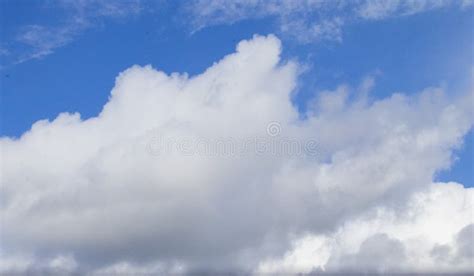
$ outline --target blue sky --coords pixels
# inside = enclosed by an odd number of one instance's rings
[[[117,73],[135,64],[144,65],[149,64],[165,72],[186,72],[190,75],[198,74],[234,49],[237,41],[250,38],[255,34],[279,33],[275,17],[253,18],[238,21],[231,24],[216,24],[197,30],[184,23],[188,15],[181,11],[186,3],[146,2],[144,10],[136,14],[121,16],[108,16],[98,15],[92,19],[90,25],[78,31],[59,46],[52,48],[50,54],[17,62],[39,50],[18,41],[27,26],[38,25],[53,29],[64,26],[73,12],[54,2],[12,1],[2,1],[1,32],[2,48],[9,52],[1,56],[2,74],[1,78],[2,101],[0,134],[19,138],[37,119],[54,119],[60,111],[79,112],[84,119],[97,115],[108,98]],[[285,34],[281,35],[284,45],[283,57],[288,60],[295,59],[306,66],[294,102],[303,113],[307,102],[318,91],[332,89],[342,83],[357,87],[365,76],[376,76],[376,88],[372,95],[376,98],[386,97],[395,92],[414,93],[431,86],[447,87],[451,94],[468,85],[473,60],[472,41],[473,12],[471,8],[463,9],[453,6],[406,16],[399,16],[382,20],[369,20],[356,22],[344,27],[340,40],[324,39],[302,43]],[[472,133],[465,139],[465,144],[457,153],[458,160],[450,171],[442,171],[439,176],[441,180],[454,180],[463,183],[474,183]]]

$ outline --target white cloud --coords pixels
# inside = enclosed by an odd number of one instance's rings
[[[324,235],[309,235],[296,241],[293,246],[283,257],[263,261],[259,267],[259,272],[304,271],[302,272],[321,271],[331,272],[338,271],[346,271],[367,273],[398,272],[465,272],[474,270],[472,261],[473,253],[473,220],[474,188],[466,188],[456,183],[433,183],[428,187],[413,195],[406,206],[402,208],[378,208],[370,209],[364,214],[355,219],[346,221],[335,232]]]
[[[464,5],[459,1],[433,0],[403,0],[405,1],[397,0],[368,0],[363,2],[357,10],[359,16],[366,19],[383,19],[389,17],[397,16],[410,15],[414,14],[444,7],[455,4]]]
[[[340,6],[344,6],[343,2],[339,3],[335,1],[252,1],[245,0],[233,1],[220,0],[222,1],[217,1],[198,0],[186,7],[186,11],[193,15],[191,22],[192,27],[196,30],[209,26],[223,24],[231,24],[235,22],[247,19],[256,19],[268,17],[277,17],[279,30],[284,34],[296,38],[302,42],[308,42],[324,38],[339,40],[341,37],[341,27],[344,22],[340,16],[328,17],[324,14],[334,7],[338,11]]]
[[[332,0],[299,1],[287,0],[279,1],[245,0],[195,0],[178,4],[179,21],[191,28],[192,32],[214,25],[229,24],[248,19],[274,18],[276,23],[277,31],[283,36],[304,43],[308,43],[325,40],[330,41],[343,41],[344,26],[366,20],[382,20],[395,17],[406,16],[442,8],[455,7],[464,10],[472,7],[473,0],[452,1],[440,0],[372,0],[354,1]],[[65,15],[65,19],[50,25],[36,23],[22,26],[14,38],[3,42],[0,49],[0,55],[15,56],[13,63],[20,63],[33,59],[41,59],[77,39],[85,32],[98,26],[109,20],[138,16],[146,12],[161,16],[157,10],[165,7],[164,1],[154,1],[130,0],[118,1],[84,0],[76,1],[68,0],[54,0],[46,4],[61,11]]]
[[[321,93],[310,109],[307,120],[301,121],[289,98],[297,82],[298,64],[280,61],[281,42],[274,36],[256,37],[238,44],[236,52],[227,56],[201,74],[191,78],[184,74],[167,75],[150,67],[133,66],[118,76],[109,100],[98,117],[82,120],[79,114],[62,113],[53,121],[38,121],[18,139],[1,138],[2,161],[1,180],[2,256],[33,269],[35,263],[49,263],[43,270],[59,267],[72,270],[101,271],[140,271],[145,267],[151,271],[254,270],[264,261],[283,255],[291,245],[307,234],[322,237],[338,235],[349,242],[336,253],[322,241],[314,243],[323,256],[311,266],[312,260],[289,256],[288,266],[295,262],[307,269],[323,263],[338,268],[338,258],[365,258],[369,249],[383,250],[401,242],[410,258],[411,251],[405,243],[407,237],[399,234],[406,220],[395,221],[379,231],[366,228],[367,223],[385,221],[380,219],[364,219],[371,209],[408,216],[424,207],[413,207],[412,194],[429,198],[434,194],[450,197],[445,209],[424,211],[434,219],[422,219],[417,234],[427,235],[430,243],[434,241],[453,246],[447,238],[473,220],[452,206],[471,191],[452,184],[431,184],[433,176],[437,171],[450,165],[452,150],[459,146],[472,125],[472,109],[465,97],[471,97],[472,90],[455,99],[447,98],[442,89],[430,88],[414,96],[395,94],[386,99],[371,101],[365,96],[373,85],[370,80],[354,91],[348,87]],[[284,155],[251,151],[239,156],[208,156],[178,152],[167,154],[150,154],[148,146],[155,137],[175,137],[217,139],[229,137],[237,141],[260,137],[270,138],[266,133],[268,122],[278,122],[281,127],[280,137],[290,137],[299,141],[317,139],[319,155]],[[447,216],[454,222],[434,233],[429,227],[438,227],[437,220]],[[465,235],[460,235],[459,244],[465,244]],[[297,251],[314,252],[311,247]]]
[[[32,59],[41,58],[52,53],[55,49],[65,45],[73,40],[73,39],[78,33],[82,32],[83,26],[71,25],[64,26],[57,28],[53,28],[37,25],[30,25],[23,28],[21,34],[17,37],[18,41],[34,49],[28,53],[17,61],[19,63]]]
[[[74,258],[71,256],[58,255],[54,257],[44,258],[39,260],[31,256],[19,255],[15,256],[11,256],[0,254],[0,273],[5,274],[11,273],[18,274],[39,274],[43,273],[47,274],[68,275],[72,274],[78,270],[78,266]]]
[[[15,51],[25,48],[21,53],[15,53],[18,57],[15,63],[21,63],[29,60],[42,58],[52,53],[58,48],[65,46],[74,40],[85,31],[94,27],[104,19],[122,18],[139,14],[141,10],[140,0],[111,1],[91,0],[69,1],[71,0],[59,0],[48,3],[55,7],[57,6],[66,14],[67,18],[63,21],[55,25],[45,25],[35,24],[23,26],[20,30],[16,38],[20,45],[16,45],[12,40],[10,44],[16,46],[10,50]]]
[[[276,19],[277,25],[281,34],[288,37],[297,39],[299,42],[306,43],[323,40],[334,40],[338,41],[342,40],[344,25],[365,20],[381,20],[389,18],[411,15],[441,8],[454,7],[464,9],[472,6],[472,0],[458,1],[434,0],[369,0],[355,1],[333,0],[299,1],[286,0],[282,1],[242,0],[220,0],[216,1],[202,0],[196,0],[185,9],[192,15],[192,25],[195,30],[214,25],[227,24],[232,24],[241,20],[265,18],[271,17]]]

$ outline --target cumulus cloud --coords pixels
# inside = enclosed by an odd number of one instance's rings
[[[149,66],[133,66],[118,75],[109,100],[98,116],[83,121],[78,114],[61,113],[54,121],[40,120],[18,139],[1,137],[1,196],[2,240],[0,251],[2,272],[27,271],[53,271],[97,273],[142,272],[171,273],[210,271],[281,271],[288,270],[308,272],[324,269],[339,271],[361,267],[379,271],[378,264],[391,271],[403,263],[410,269],[435,269],[445,264],[447,268],[472,269],[469,234],[472,222],[472,190],[456,184],[432,183],[436,172],[450,165],[453,150],[461,145],[463,137],[472,127],[472,109],[466,97],[472,97],[472,91],[453,97],[447,97],[441,88],[429,88],[413,96],[398,94],[374,102],[366,95],[375,83],[368,78],[358,90],[343,86],[331,91],[323,91],[311,102],[306,119],[302,121],[291,101],[299,70],[298,64],[280,59],[281,43],[274,35],[239,42],[235,51],[195,77],[177,73],[168,75]],[[292,139],[298,142],[317,140],[317,154],[287,154],[263,150],[250,150],[238,155],[204,155],[183,146],[186,141],[214,141],[228,138],[235,142],[252,141],[256,136],[273,143],[276,139]],[[167,152],[150,150],[156,138],[170,142],[170,138],[184,138],[177,143],[179,150]],[[412,265],[419,256],[426,260],[426,268]],[[278,123],[278,132],[267,133],[269,122]],[[391,261],[373,258],[378,253],[393,256]],[[429,262],[437,258],[443,261]]]
[[[393,272],[459,272],[467,272],[472,271],[473,225],[472,213],[474,201],[474,192],[472,188],[467,189],[457,183],[434,183],[425,189],[412,195],[405,206],[401,209],[380,207],[369,210],[355,219],[346,221],[334,232],[322,235],[308,235],[294,242],[291,250],[281,257],[267,260],[261,263],[258,272],[295,271],[311,272],[311,271],[376,273]]]

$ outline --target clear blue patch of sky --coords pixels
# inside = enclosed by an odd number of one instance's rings
[[[441,171],[435,176],[435,181],[447,182],[452,181],[456,182],[461,183],[465,186],[474,187],[474,132],[472,128],[468,135],[465,137],[463,145],[457,150],[453,154],[454,162],[451,168]]]

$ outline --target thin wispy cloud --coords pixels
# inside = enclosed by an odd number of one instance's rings
[[[414,1],[392,0],[373,0],[351,1],[332,0],[298,1],[287,0],[281,1],[240,0],[236,1],[220,0],[216,1],[202,0],[194,0],[191,6],[186,7],[187,12],[194,15],[192,27],[197,30],[210,26],[224,24],[232,24],[242,20],[264,18],[275,18],[277,27],[282,35],[295,39],[303,43],[310,43],[325,40],[341,41],[345,25],[367,20],[381,20],[420,13],[454,6],[461,9],[466,8],[472,5],[473,1],[418,0]]]
[[[8,49],[8,52],[14,55],[13,60],[15,64],[22,63],[32,59],[41,59],[48,55],[52,54],[55,50],[68,44],[79,38],[84,32],[90,29],[94,29],[107,20],[125,18],[137,15],[143,10],[139,0],[114,1],[92,0],[71,1],[67,0],[58,0],[44,3],[46,9],[50,6],[60,10],[67,15],[62,18],[60,18],[56,24],[43,25],[39,24],[33,24],[20,27],[16,36],[13,41],[9,41],[8,46],[16,48],[12,51]],[[14,51],[20,47],[20,52]],[[18,48],[16,44],[19,44]]]
[[[191,20],[184,24],[194,32],[207,27],[218,25],[226,25],[248,19],[275,18],[277,28],[282,36],[297,40],[301,43],[312,43],[320,41],[342,41],[345,26],[366,20],[383,20],[396,17],[412,15],[453,6],[462,9],[472,6],[473,2],[468,0],[460,1],[429,0],[409,1],[391,0],[337,1],[254,1],[242,0],[234,1],[220,0],[216,1],[196,0],[188,3],[177,3],[181,19],[191,17]],[[92,29],[103,23],[114,19],[127,18],[138,15],[146,9],[145,1],[139,0],[114,1],[92,0],[71,1],[66,0],[56,0],[45,4],[63,10],[68,16],[56,24],[50,25],[33,24],[21,27],[14,41],[4,41],[11,49],[18,42],[23,50],[19,52],[7,50],[10,54],[15,56],[12,63],[20,63],[33,59],[42,58],[77,39],[87,30]],[[160,5],[159,1],[153,5]]]

